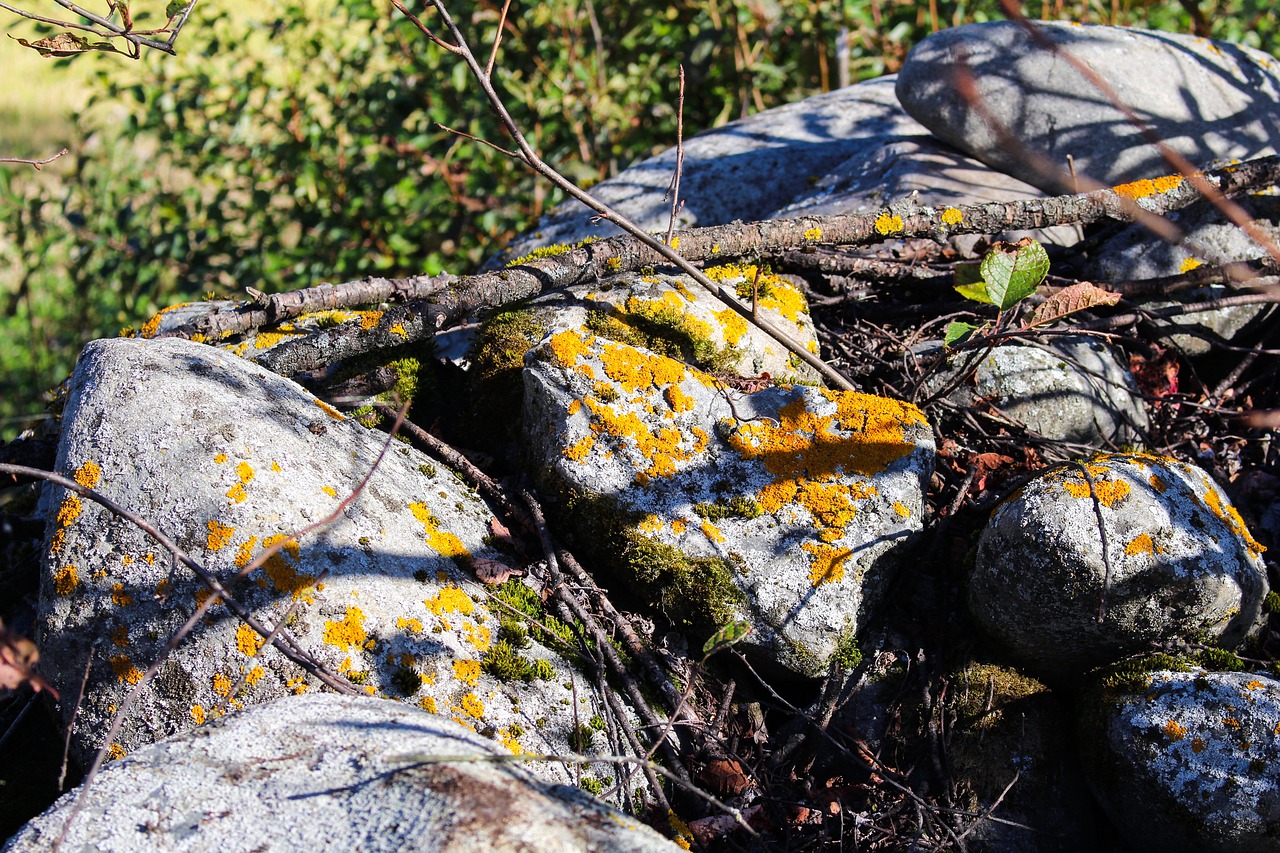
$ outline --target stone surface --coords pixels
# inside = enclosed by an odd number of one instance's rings
[[[678,625],[702,636],[733,621],[747,621],[754,630],[745,642],[792,671],[809,676],[822,674],[833,657],[852,652],[855,632],[884,597],[886,583],[923,523],[923,494],[932,468],[933,434],[921,411],[910,405],[868,395],[795,385],[744,394],[669,358],[574,329],[555,330],[527,359],[524,430],[532,462],[561,509],[562,529],[604,564],[611,566]]]
[[[228,716],[147,747],[105,767],[86,794],[83,811],[72,821],[62,849],[109,851],[220,851],[277,850],[423,851],[675,851],[681,849],[633,819],[568,786],[550,784],[531,775],[500,748],[461,725],[395,702],[325,695],[287,697]],[[76,789],[26,826],[4,848],[12,853],[48,850],[66,825],[80,791]]]
[[[1266,675],[1243,672],[1211,672],[1193,667],[1187,671],[1158,670],[1126,679],[1110,678],[1106,688],[1092,692],[1080,720],[1081,753],[1099,802],[1135,849],[1151,849],[1181,853],[1272,853],[1280,849],[1280,742],[1280,682]]]
[[[1224,494],[1200,468],[1170,459],[1139,455],[1100,455],[1085,463],[1065,464],[1038,476],[998,507],[981,536],[969,592],[970,610],[981,627],[1031,670],[1049,677],[1070,680],[1089,670],[1156,643],[1201,634],[1227,645],[1237,644],[1255,627],[1268,586],[1261,550]]]
[[[981,358],[971,379],[947,396],[959,406],[972,406],[985,399],[1006,417],[1025,426],[1030,433],[1049,439],[1103,447],[1133,442],[1145,433],[1149,422],[1130,371],[1122,365],[1106,343],[1094,338],[1053,336],[1040,344],[998,346]],[[963,354],[951,357],[948,368],[930,378],[926,386],[932,393],[944,388],[967,361]]]
[[[238,593],[258,618],[272,625],[292,606],[288,629],[302,648],[369,694],[393,697],[451,717],[501,742],[512,751],[565,752],[576,727],[597,713],[593,691],[561,657],[534,641],[520,649],[523,631],[490,596],[536,608],[539,596],[516,580],[486,589],[467,571],[474,559],[506,560],[491,544],[491,510],[451,472],[403,443],[394,442],[365,488],[328,527],[287,538],[332,514],[370,471],[386,440],[385,434],[367,430],[283,378],[225,352],[188,341],[119,339],[90,342],[80,358],[65,411],[56,470],[94,487],[155,525],[221,579],[228,580],[270,544],[285,546],[243,582]],[[89,655],[92,668],[71,744],[82,759],[98,747],[117,707],[208,590],[152,540],[89,501],[50,487],[43,498],[50,531],[41,585],[42,659],[62,695],[77,696]],[[148,683],[110,750],[122,754],[214,717],[227,705],[238,707],[316,688],[316,681],[271,646],[251,660],[263,640],[219,603],[194,629]]]
[[[1131,225],[1106,241],[1099,252],[1089,258],[1082,271],[1083,276],[1100,283],[1123,282],[1178,275],[1204,263],[1219,264],[1265,257],[1267,252],[1214,208],[1202,204],[1168,214],[1168,218],[1187,234],[1181,244],[1175,245],[1156,239],[1143,226]],[[1271,309],[1269,305],[1241,305],[1207,311],[1194,312],[1165,320],[1152,320],[1155,325],[1168,328],[1187,327],[1230,341],[1244,328]],[[1280,229],[1276,225],[1278,210],[1275,199],[1254,196],[1235,199],[1271,239],[1280,240]],[[1166,338],[1189,355],[1203,355],[1211,349],[1211,338],[1185,333],[1170,333]],[[1224,286],[1217,285],[1181,291],[1178,295],[1180,301],[1188,303],[1208,301],[1230,295],[1231,291]],[[1145,307],[1155,309],[1175,304],[1167,300],[1146,299],[1139,302]]]
[[[1166,175],[1172,170],[1158,152],[1108,99],[1054,52],[1042,46],[1015,22],[997,21],[942,30],[914,46],[897,78],[896,89],[903,107],[939,138],[1003,172],[1053,193],[1060,190],[1058,181],[1036,169],[1024,152],[1007,144],[956,86],[955,73],[962,63],[972,73],[981,107],[1023,145],[1063,171],[1072,155],[1076,172],[1109,185]],[[1036,22],[1044,36],[1092,69],[1163,141],[1198,166],[1218,158],[1244,159],[1275,153],[1275,140],[1280,138],[1280,62],[1265,53],[1238,45],[1170,33],[1090,25]]]
[[[685,204],[677,223],[679,229],[762,219],[810,189],[811,184],[845,161],[866,158],[888,138],[925,134],[924,128],[902,110],[893,89],[893,77],[884,77],[779,107],[685,139],[681,197]],[[670,201],[663,199],[675,171],[675,148],[634,165],[591,189],[591,194],[614,207],[646,230],[666,232],[670,216]],[[535,230],[513,241],[489,266],[499,266],[540,246],[576,242],[587,237],[609,237],[621,232],[614,226],[590,221],[596,214],[577,201],[567,201],[543,219]]]
[[[908,200],[923,207],[1020,201],[1045,197],[1040,190],[1015,178],[1000,173],[929,136],[886,137],[881,146],[842,163],[817,181],[814,188],[768,216],[768,219],[873,212]],[[1058,226],[1054,228],[1003,232],[990,238],[1014,241],[1029,236],[1040,242],[1068,247],[1078,242],[1081,232],[1074,226]],[[980,235],[958,235],[950,239],[968,253],[979,239]]]

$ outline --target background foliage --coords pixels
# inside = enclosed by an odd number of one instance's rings
[[[463,274],[560,199],[495,150],[439,128],[438,123],[500,144],[504,143],[461,64],[419,36],[384,0],[319,0],[307,3],[270,1],[265,5],[205,3],[183,35],[177,58],[152,52],[135,64],[116,57],[80,56],[76,69],[95,63],[87,103],[55,134],[39,116],[38,97],[16,107],[9,127],[40,122],[30,138],[50,148],[25,150],[20,136],[9,136],[0,155],[47,156],[53,143],[70,145],[73,154],[45,173],[0,165],[0,438],[9,438],[39,417],[42,391],[66,376],[83,342],[139,323],[160,307],[186,299],[230,296],[248,285],[269,292],[373,274],[402,275],[446,269]],[[535,148],[577,182],[592,184],[674,143],[676,68],[686,67],[685,130],[690,133],[837,86],[840,77],[837,41],[848,43],[846,66],[853,81],[897,70],[912,44],[941,27],[999,17],[998,3],[888,0],[674,0],[659,4],[594,0],[551,0],[513,5],[496,76]],[[1279,24],[1267,0],[1124,2],[1029,3],[1029,14],[1206,34],[1274,51]],[[456,3],[455,15],[477,44],[492,42],[500,4]],[[46,35],[24,21],[12,30]]]

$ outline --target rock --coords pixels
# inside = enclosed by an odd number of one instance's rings
[[[944,29],[914,46],[898,76],[895,89],[904,108],[939,138],[1003,172],[1052,193],[1067,189],[994,131],[981,112],[986,112],[1025,147],[1064,172],[1071,155],[1076,173],[1112,185],[1169,174],[1171,170],[1158,151],[1113,103],[1056,53],[1040,45],[1016,22],[998,21]],[[1268,54],[1243,46],[1173,33],[1068,23],[1035,22],[1043,36],[1090,68],[1168,145],[1198,166],[1218,158],[1246,159],[1275,153],[1275,140],[1280,137],[1280,63]],[[956,71],[963,66],[972,74],[981,113],[956,84]]]
[[[1280,759],[1280,682],[1266,675],[1243,672],[1211,672],[1198,667],[1160,668],[1145,673],[1132,667],[1110,676],[1086,696],[1079,721],[1081,754],[1099,803],[1135,849],[1156,849],[1173,853],[1269,853],[1280,850],[1280,778],[1275,769]]]
[[[977,814],[992,808],[1003,822],[980,821],[968,837],[990,853],[1029,853],[1033,851],[1063,853],[1097,849],[1090,796],[1076,759],[1069,714],[1043,684],[1010,668],[974,662],[950,678],[947,694],[948,712],[954,716],[949,728],[948,762],[957,785],[958,807]]]
[[[1108,240],[1083,268],[1083,276],[1099,282],[1125,282],[1177,275],[1206,263],[1217,264],[1267,257],[1266,251],[1209,204],[1199,204],[1166,216],[1187,235],[1179,246],[1152,239],[1151,232],[1142,226],[1130,225]],[[1166,319],[1152,319],[1153,324],[1171,330],[1166,339],[1190,356],[1203,355],[1211,350],[1211,343],[1202,336],[1206,333],[1228,342],[1271,308],[1267,305],[1239,305],[1207,311],[1199,311]],[[1255,196],[1236,199],[1263,232],[1275,240],[1280,239],[1280,228],[1276,228],[1277,209],[1273,199]],[[1231,291],[1221,284],[1182,291],[1177,297],[1184,303],[1204,302],[1230,295]],[[1137,300],[1144,308],[1157,309],[1175,304],[1167,300]],[[1175,333],[1177,328],[1190,327],[1202,334]]]
[[[902,111],[893,90],[893,77],[885,77],[785,105],[685,139],[680,199],[685,202],[676,228],[699,227],[762,219],[802,193],[839,163],[869,155],[887,137],[925,134],[924,129]],[[644,230],[665,232],[671,215],[670,198],[664,198],[675,171],[675,148],[634,165],[591,189],[591,194],[620,211]],[[534,231],[512,241],[500,255],[487,263],[493,268],[542,246],[576,242],[588,237],[611,237],[621,232],[614,225],[590,222],[597,214],[577,201],[567,201],[542,220]]]
[[[814,189],[769,215],[768,219],[871,212],[908,201],[923,207],[1019,201],[1045,197],[1041,191],[1030,185],[996,171],[929,136],[905,136],[885,138],[880,147],[844,162],[817,181]],[[1080,232],[1075,226],[1058,226],[1053,228],[1004,232],[990,237],[1011,242],[1029,236],[1039,242],[1067,247],[1079,242]],[[950,239],[968,255],[982,237],[978,235],[958,235]]]
[[[509,760],[512,756],[461,724],[398,703],[330,695],[287,697],[244,710],[144,748],[106,766],[87,791],[82,813],[71,819],[81,789],[70,792],[45,813],[29,822],[4,848],[11,853],[48,850],[70,821],[63,849],[111,851],[212,851],[262,849],[384,851],[674,851],[680,849],[647,827],[574,788],[546,783]]]
[[[961,406],[979,405],[979,400],[986,400],[1008,418],[1025,426],[1030,433],[1044,438],[1098,447],[1130,443],[1144,435],[1149,423],[1132,375],[1119,361],[1104,341],[1081,336],[1053,337],[1045,344],[1007,344],[994,348],[980,360],[972,378],[947,396],[950,401]],[[930,378],[925,387],[934,394],[955,380],[956,370],[968,363],[964,353],[948,360],[948,367]]]
[[[1153,644],[1198,634],[1228,646],[1240,643],[1258,622],[1268,581],[1258,545],[1225,495],[1200,468],[1170,459],[1143,455],[1097,455],[1087,462],[1060,465],[1035,478],[997,508],[980,538],[969,593],[969,608],[980,626],[1032,670],[1050,678],[1067,680]]]
[[[810,677],[823,674],[832,658],[847,660],[856,653],[855,632],[884,598],[885,586],[923,525],[923,493],[932,469],[933,434],[921,411],[908,404],[852,392],[833,392],[807,386],[773,387],[746,395],[672,359],[571,328],[552,332],[527,358],[524,429],[531,461],[542,473],[545,494],[558,496],[562,530],[636,588],[675,623],[702,636],[733,622],[747,622],[754,630],[745,642],[791,670]]]
[[[121,339],[90,342],[80,358],[64,414],[57,470],[99,491],[148,520],[225,582],[272,544],[284,547],[236,589],[256,618],[271,626],[283,617],[299,647],[367,693],[396,698],[456,719],[515,751],[568,752],[577,728],[600,713],[592,689],[564,659],[537,641],[554,641],[492,601],[493,596],[554,629],[569,630],[542,611],[537,592],[515,579],[487,590],[467,571],[473,560],[507,560],[491,544],[493,513],[451,472],[403,443],[393,442],[369,483],[332,524],[298,535],[336,511],[372,468],[386,440],[313,397],[292,382],[215,348],[176,339],[149,341]],[[90,675],[72,739],[74,754],[84,759],[99,747],[112,717],[167,640],[210,592],[151,539],[89,501],[50,487],[42,500],[50,531],[41,589],[42,660],[63,696],[77,697],[87,664]],[[228,703],[233,708],[316,689],[316,680],[271,646],[252,659],[263,639],[219,604],[204,617],[148,683],[109,750],[117,756],[215,717]]]

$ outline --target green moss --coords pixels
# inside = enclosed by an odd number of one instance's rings
[[[1269,614],[1280,614],[1280,593],[1274,590],[1268,592],[1264,599],[1263,610]]]
[[[498,638],[481,660],[482,668],[501,680],[530,682],[536,680],[552,680],[556,674],[554,666],[544,659],[531,659],[520,653],[529,646],[530,636],[545,645],[571,645],[574,635],[571,627],[545,612],[538,594],[514,577],[493,590],[490,594],[508,606],[494,605],[488,608],[499,620]]]
[[[399,693],[406,697],[414,695],[422,685],[422,677],[413,667],[398,666],[391,676],[391,684]]]
[[[587,725],[583,724],[579,724],[570,732],[569,739],[570,746],[574,752],[580,753],[584,753],[592,748],[595,735],[595,731]]]
[[[469,355],[471,366],[467,373],[469,386],[466,407],[462,413],[465,430],[479,446],[498,446],[510,442],[517,435],[518,419],[511,414],[521,411],[523,403],[522,375],[525,354],[545,336],[547,328],[530,309],[518,308],[497,313],[485,322],[473,342]]]
[[[1217,648],[1206,648],[1198,652],[1196,656],[1196,662],[1206,670],[1222,672],[1235,671],[1243,671],[1247,669],[1243,661],[1236,655],[1228,650]]]
[[[505,682],[519,681],[529,683],[535,680],[549,680],[555,676],[554,667],[544,660],[531,660],[521,654],[514,642],[504,638],[494,643],[482,658],[481,667],[484,671]]]
[[[1098,683],[1104,695],[1113,696],[1143,691],[1148,683],[1148,677],[1151,672],[1163,670],[1178,672],[1188,672],[1191,666],[1186,659],[1163,653],[1158,653],[1121,662],[1105,669],[1101,675]]]
[[[842,671],[848,672],[853,670],[862,662],[863,656],[859,647],[857,639],[853,632],[849,632],[838,645],[832,659]]]
[[[759,517],[763,512],[755,498],[743,495],[725,499],[719,499],[714,502],[706,503],[700,503],[694,506],[694,513],[711,522],[717,522],[729,517],[752,519]]]
[[[411,401],[418,395],[422,381],[422,363],[418,358],[406,357],[391,361],[388,365],[395,374],[396,380],[392,388],[379,397],[389,402],[398,402],[402,404],[406,401]]]
[[[381,423],[384,416],[370,405],[366,405],[358,408],[350,413],[351,417],[367,429],[376,429]]]
[[[584,775],[581,779],[579,784],[581,789],[597,797],[601,795],[605,789],[605,784],[601,781],[592,776]]]
[[[527,254],[518,257],[506,263],[505,267],[510,268],[525,264],[535,260],[566,254],[573,249],[567,244],[560,243],[536,248]]]
[[[349,670],[344,674],[348,681],[354,684],[364,684],[368,679],[369,674],[368,671],[357,671]]]
[[[420,473],[429,478],[435,478],[437,474],[437,468],[432,464],[428,463],[426,464],[419,465],[418,469]]]
[[[607,727],[603,718],[600,714],[595,714],[588,722],[589,727],[597,731],[602,731]]]

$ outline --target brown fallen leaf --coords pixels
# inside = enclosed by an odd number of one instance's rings
[[[486,558],[474,558],[471,563],[472,569],[478,579],[486,584],[495,585],[501,584],[513,576],[522,576],[524,573],[500,561]]]
[[[32,641],[14,632],[10,631],[0,621],[0,691],[15,690],[24,685],[29,685],[33,691],[48,690],[54,698],[58,698],[58,692],[35,672],[34,668],[39,659],[39,651]]]

